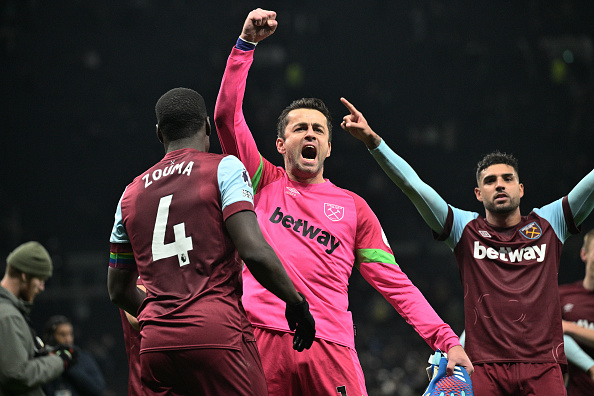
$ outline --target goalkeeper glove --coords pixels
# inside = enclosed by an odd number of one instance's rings
[[[293,341],[293,349],[294,349],[300,352],[311,347],[315,336],[315,321],[309,310],[309,305],[302,293],[298,293],[304,300],[295,304],[286,304],[286,308],[285,315],[290,329],[295,331]]]
[[[447,356],[438,350],[428,359],[431,366],[426,369],[429,376],[430,382],[422,396],[473,396],[472,383],[469,375],[464,367],[456,366],[454,370],[454,374],[450,376],[446,376],[447,360]]]
[[[78,352],[72,347],[67,346],[63,345],[59,345],[54,353],[62,359],[64,363],[65,370],[66,370],[73,366],[77,362],[78,356]]]

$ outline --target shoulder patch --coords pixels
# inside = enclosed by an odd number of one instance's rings
[[[252,188],[252,183],[250,178],[246,169],[243,169],[242,172],[242,178],[244,182],[248,187]]]

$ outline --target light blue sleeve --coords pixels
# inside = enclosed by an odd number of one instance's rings
[[[432,187],[423,182],[411,166],[403,159],[394,152],[382,139],[380,145],[376,148],[369,151],[392,181],[406,194],[415,206],[431,229],[437,233],[443,231],[448,212],[448,206],[446,202]]]
[[[566,223],[563,211],[562,198],[561,198],[553,202],[540,208],[534,208],[533,210],[536,214],[545,219],[550,223],[554,230],[558,238],[564,243],[571,234],[570,233]]]
[[[594,169],[589,174],[584,177],[570,192],[568,195],[568,202],[575,220],[575,224],[579,226],[589,215],[592,211],[594,207]]]
[[[469,222],[477,218],[479,214],[475,212],[467,211],[463,210],[450,206],[453,212],[453,222],[449,237],[445,241],[448,246],[453,250],[459,241],[462,236],[464,229]]]
[[[130,243],[129,237],[125,228],[122,220],[121,203],[125,190],[118,203],[115,215],[114,223],[111,234],[110,239],[110,243]]]
[[[576,225],[579,226],[588,216],[592,211],[594,207],[594,170],[587,175],[572,189],[568,195],[568,202]],[[561,241],[565,242],[571,235],[566,223],[563,211],[562,198],[542,207],[533,209],[535,213],[544,218],[551,224],[557,236]]]
[[[448,205],[444,199],[431,187],[421,180],[419,176],[409,164],[392,150],[383,139],[377,148],[369,150],[372,155],[385,172],[390,178],[407,196],[415,206],[425,221],[435,233],[441,234],[444,229],[446,223],[448,212]],[[454,223],[450,235],[444,242],[453,250],[460,238],[467,223],[477,217],[478,213],[465,211],[451,207],[454,213]]]
[[[253,204],[253,190],[251,181],[248,173],[241,161],[235,156],[229,155],[222,159],[218,166],[217,175],[223,210],[228,206],[239,201],[246,201]]]
[[[564,348],[566,356],[569,362],[570,362],[582,369],[584,371],[588,371],[594,364],[594,359],[585,352],[583,350],[571,336],[564,335]]]

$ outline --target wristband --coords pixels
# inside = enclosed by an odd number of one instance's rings
[[[249,51],[254,50],[257,44],[257,43],[252,42],[245,40],[240,37],[239,37],[236,43],[235,47],[243,51]]]

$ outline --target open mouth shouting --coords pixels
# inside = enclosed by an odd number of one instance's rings
[[[316,160],[317,154],[317,148],[312,144],[305,144],[302,148],[301,153],[301,157],[307,162],[312,162]]]

